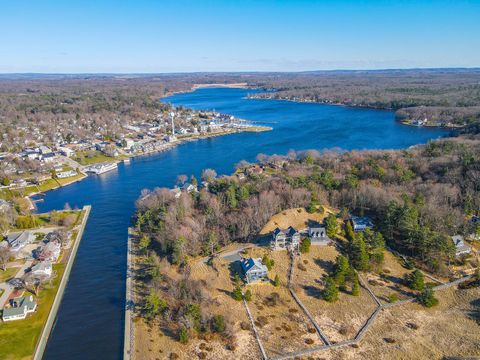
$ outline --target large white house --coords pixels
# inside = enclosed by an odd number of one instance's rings
[[[262,262],[261,258],[253,259],[255,258],[242,259],[242,267],[245,277],[246,282],[249,283],[265,280],[268,275],[268,270],[266,266]]]

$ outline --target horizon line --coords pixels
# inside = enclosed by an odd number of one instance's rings
[[[238,71],[234,70],[230,71],[204,71],[200,70],[196,71],[176,71],[154,72],[81,72],[37,72],[33,71],[17,72],[0,72],[0,76],[27,75],[111,75],[164,75],[201,74],[277,74],[281,73],[286,74],[296,74],[322,72],[370,72],[393,71],[438,70],[480,70],[480,65],[476,66],[442,67],[417,67],[395,68],[378,68],[362,69],[356,68],[340,69],[328,69],[296,70],[252,70]]]

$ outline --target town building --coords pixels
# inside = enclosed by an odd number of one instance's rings
[[[298,251],[300,242],[300,233],[294,228],[290,226],[287,230],[282,230],[278,227],[273,231],[270,245],[273,250],[281,250],[286,249],[290,251]]]
[[[262,262],[260,258],[255,259],[253,258],[249,258],[247,259],[242,259],[242,267],[244,274],[246,282],[249,283],[260,281],[264,281],[268,276],[268,270],[266,266]]]

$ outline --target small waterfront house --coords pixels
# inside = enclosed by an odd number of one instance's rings
[[[327,245],[329,244],[331,240],[327,235],[325,227],[321,226],[315,226],[313,227],[309,227],[308,232],[308,234],[311,240],[311,244],[314,245]]]
[[[363,231],[367,229],[373,229],[374,225],[371,219],[367,217],[364,217],[352,216],[350,220],[354,231],[355,232]]]
[[[45,277],[50,277],[52,274],[52,263],[49,261],[41,261],[35,265],[31,268],[31,272],[35,275]]]
[[[456,236],[452,236],[452,240],[455,246],[456,256],[459,257],[459,256],[471,253],[472,250],[470,246],[466,245],[464,241],[463,236],[459,235],[454,235]]]
[[[17,232],[8,234],[6,240],[11,248],[12,251],[18,251],[35,240],[35,238],[34,234],[30,231],[24,231],[22,232]]]
[[[242,267],[245,277],[246,282],[249,283],[265,280],[268,275],[268,270],[266,266],[262,262],[260,258],[255,259],[253,258],[246,259],[242,259]]]
[[[78,173],[74,170],[68,170],[66,171],[61,171],[56,174],[59,179],[61,179],[76,176],[77,174]]]
[[[282,230],[278,227],[274,230],[272,234],[272,238],[270,244],[272,250],[279,250],[286,249],[292,251],[298,250],[300,242],[300,233],[294,228],[290,226],[287,230]]]
[[[32,295],[28,296],[20,297],[14,299],[10,301],[10,306],[3,309],[3,313],[2,317],[3,321],[11,321],[25,319],[28,313],[31,313],[35,311],[37,307],[37,304]]]

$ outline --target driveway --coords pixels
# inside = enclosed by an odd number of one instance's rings
[[[3,308],[5,304],[9,298],[14,289],[14,287],[13,287],[7,283],[3,282],[4,283],[0,283],[0,288],[4,291],[0,298],[0,308],[4,309]],[[24,275],[26,270],[31,267],[33,260],[28,260],[30,261],[26,261],[24,265],[20,268],[18,272],[16,273],[15,278],[20,278]]]

